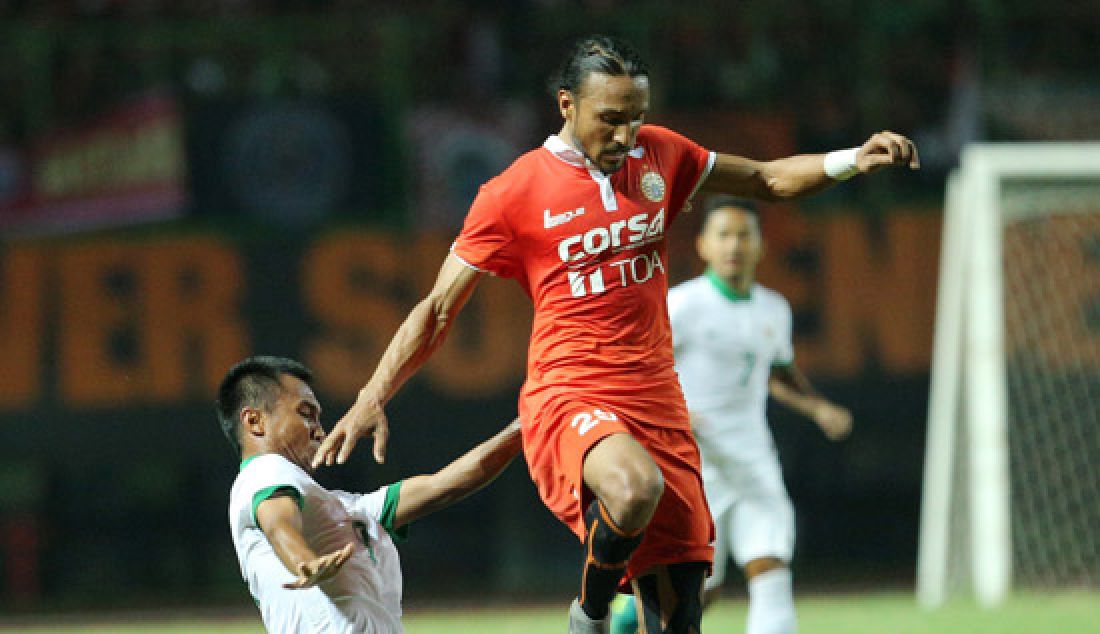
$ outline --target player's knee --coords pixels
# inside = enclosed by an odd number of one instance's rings
[[[665,483],[660,471],[654,465],[652,469],[640,468],[625,468],[616,473],[615,482],[604,488],[604,494],[601,499],[615,520],[624,531],[634,531],[645,527],[652,516],[663,493]]]
[[[654,464],[651,468],[643,469],[633,473],[627,484],[628,494],[628,502],[638,508],[655,508],[664,492],[664,479],[660,470]]]
[[[664,481],[661,471],[648,452],[635,440],[627,434],[616,434],[606,438],[593,448],[586,457],[584,467],[584,478],[587,485],[603,503],[615,522],[625,531],[632,532],[644,528],[651,518],[664,491]]]

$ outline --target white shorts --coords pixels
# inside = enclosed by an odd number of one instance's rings
[[[740,568],[754,559],[773,556],[788,564],[792,556],[795,538],[794,509],[783,482],[781,469],[774,449],[743,456],[724,449],[722,445],[700,438],[699,443],[702,454],[704,487],[715,525],[716,533],[713,572],[706,582],[706,589],[721,586],[725,578],[727,562],[731,555]]]

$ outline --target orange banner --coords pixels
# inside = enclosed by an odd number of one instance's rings
[[[0,254],[0,352],[8,365],[0,389],[0,409],[30,409],[48,400],[76,409],[208,400],[220,376],[233,362],[251,353],[295,354],[316,370],[319,389],[329,397],[350,399],[365,381],[401,321],[430,286],[450,243],[450,237],[346,230],[312,236],[302,243],[238,241],[220,233],[19,245]],[[768,245],[759,280],[787,295],[794,309],[796,354],[801,367],[813,377],[847,379],[872,369],[901,376],[929,370],[939,245],[940,216],[932,211],[898,209],[880,219],[873,231],[865,216],[855,213],[789,214],[783,243]],[[486,278],[442,347],[418,377],[448,397],[476,399],[515,390],[523,379],[531,310],[528,298],[511,281]],[[673,283],[699,271],[690,221],[672,234]]]

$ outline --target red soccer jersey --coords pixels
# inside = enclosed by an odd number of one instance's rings
[[[687,413],[674,369],[666,296],[668,291],[666,230],[713,167],[714,154],[664,127],[644,125],[639,132],[636,145],[620,170],[609,176],[588,165],[580,153],[553,135],[541,147],[525,154],[481,188],[451,251],[472,267],[516,280],[532,299],[535,310],[528,356],[528,375],[520,400],[521,415],[537,416],[545,404],[558,397],[594,396],[623,413],[660,426],[688,428]]]

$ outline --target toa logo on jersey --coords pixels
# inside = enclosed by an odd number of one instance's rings
[[[633,248],[660,241],[664,238],[666,209],[662,208],[650,218],[648,213],[637,214],[626,220],[615,221],[604,227],[594,227],[583,233],[573,235],[561,240],[558,246],[559,257],[568,267],[576,269],[586,260],[606,252],[614,254]],[[623,287],[647,282],[657,273],[666,274],[659,251],[655,248],[652,253],[642,253],[597,265],[594,270],[587,272],[575,270],[567,271],[567,279],[572,297],[582,297],[592,294],[600,294],[613,287]]]

